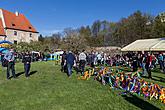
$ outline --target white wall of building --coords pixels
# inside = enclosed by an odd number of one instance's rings
[[[0,10],[0,17],[2,20],[3,27],[6,27],[4,19],[3,12],[1,8]]]
[[[14,43],[15,40],[17,43],[21,42],[25,42],[30,43],[32,41],[38,41],[38,38],[39,34],[37,33],[35,33],[23,31],[16,30],[8,29],[6,31],[6,36],[8,37],[5,39],[13,43]],[[17,35],[14,35],[14,34],[16,31]]]

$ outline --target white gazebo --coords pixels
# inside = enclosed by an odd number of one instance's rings
[[[165,51],[165,38],[159,38],[157,39],[147,39],[137,40],[134,42],[128,45],[121,49],[121,51]]]

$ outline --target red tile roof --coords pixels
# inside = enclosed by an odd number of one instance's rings
[[[2,23],[2,19],[0,17],[0,35],[5,35],[4,28]]]
[[[31,32],[37,32],[35,28],[34,28],[26,17],[22,14],[18,14],[18,16],[15,15],[17,14],[7,11],[8,10],[3,10],[2,8],[3,13],[6,26],[6,28],[19,30]]]

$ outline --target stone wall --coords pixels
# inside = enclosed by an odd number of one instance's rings
[[[21,42],[25,42],[30,43],[32,41],[38,41],[38,38],[39,34],[37,33],[28,32],[16,30],[8,29],[6,31],[6,36],[8,37],[5,39],[13,43],[15,42],[13,41],[17,41],[17,43]],[[15,31],[17,35],[14,35]]]

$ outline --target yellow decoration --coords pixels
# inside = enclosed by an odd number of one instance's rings
[[[0,47],[6,48],[10,47],[10,44],[4,43],[2,44],[0,44]]]
[[[165,88],[162,88],[160,94],[161,94],[159,98],[161,101],[162,102],[165,104]]]
[[[88,71],[86,71],[83,76],[77,78],[83,80],[88,80],[90,77],[90,73],[89,75]]]

